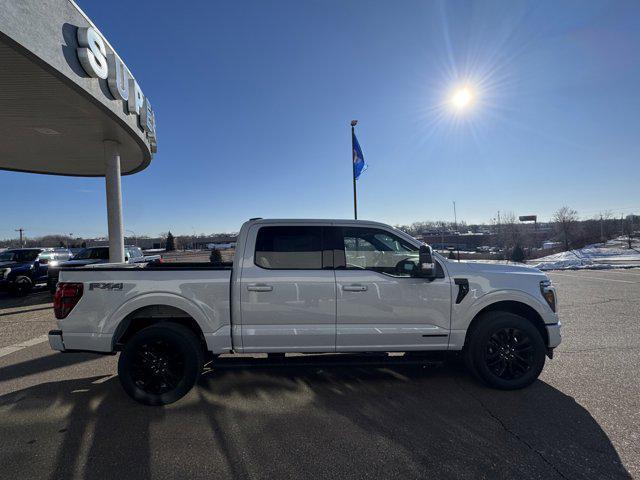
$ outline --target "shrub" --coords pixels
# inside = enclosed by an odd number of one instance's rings
[[[222,263],[222,256],[220,251],[215,249],[214,248],[211,252],[210,257],[210,262],[213,264],[218,264]]]
[[[511,261],[521,263],[525,260],[525,255],[523,249],[519,246],[521,245],[516,245],[513,250],[511,254]]]

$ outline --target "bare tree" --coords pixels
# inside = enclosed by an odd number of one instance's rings
[[[563,206],[553,214],[553,221],[556,225],[556,227],[561,239],[564,243],[566,250],[569,250],[569,246],[575,233],[578,220],[578,212],[566,206]]]

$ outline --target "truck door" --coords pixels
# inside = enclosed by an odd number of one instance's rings
[[[273,226],[257,224],[249,230],[242,263],[240,290],[242,345],[244,352],[335,352],[336,314],[336,292],[332,250],[323,249],[325,227],[312,225]]]
[[[451,289],[450,281],[440,264],[438,278],[431,280],[412,276],[411,268],[418,258],[418,248],[404,239],[385,229],[364,227],[335,227],[334,237],[338,243],[335,258],[337,293],[337,330],[336,351],[395,351],[447,349],[450,330]]]

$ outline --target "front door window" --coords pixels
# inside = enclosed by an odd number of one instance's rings
[[[398,276],[410,276],[418,260],[419,249],[401,238],[381,229],[356,227],[358,228],[343,228],[344,245],[347,269],[365,269]]]

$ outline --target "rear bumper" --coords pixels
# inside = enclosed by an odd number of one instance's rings
[[[66,350],[64,344],[61,330],[51,330],[48,334],[49,343],[52,349],[63,352]]]
[[[96,337],[90,334],[86,335],[68,334],[66,345],[63,336],[62,330],[51,330],[48,334],[48,338],[50,346],[53,350],[64,352],[80,352],[93,353],[101,355],[112,355],[116,353],[111,347],[111,336],[98,336],[96,342]]]
[[[559,322],[555,324],[547,324],[546,327],[549,341],[548,344],[548,348],[552,349],[558,346],[561,342],[562,337],[561,336],[561,323]]]

